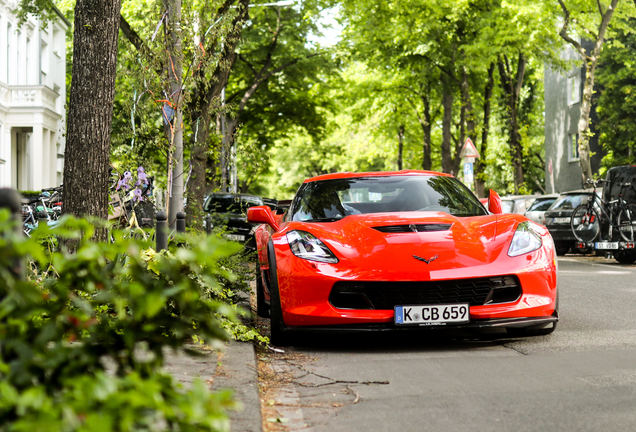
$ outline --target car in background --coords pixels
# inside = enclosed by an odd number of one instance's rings
[[[525,214],[526,210],[530,207],[537,197],[532,195],[515,195],[511,196],[507,196],[501,197],[501,201],[503,213]]]
[[[205,197],[203,207],[204,212],[210,215],[211,221],[213,227],[223,227],[227,231],[223,234],[228,240],[237,241],[245,244],[246,248],[255,249],[254,231],[257,224],[252,224],[247,221],[246,216],[248,208],[255,206],[269,205],[260,196],[245,194],[219,193],[212,193]]]
[[[437,328],[505,328],[513,337],[550,334],[557,327],[558,315],[556,266],[554,245],[547,229],[518,214],[501,214],[500,197],[491,189],[487,210],[467,187],[448,174],[425,171],[401,171],[397,172],[335,173],[307,179],[298,190],[289,208],[282,215],[274,214],[267,205],[248,209],[248,221],[264,224],[256,230],[258,257],[256,285],[256,310],[258,315],[271,319],[271,342],[276,345],[289,344],[291,335],[304,332],[432,331]]]
[[[528,219],[532,220],[537,223],[545,225],[545,213],[551,206],[556,200],[559,196],[559,194],[550,194],[548,195],[542,195],[538,196],[530,207],[526,210],[525,215]]]
[[[571,225],[571,216],[574,210],[578,205],[586,203],[592,194],[592,189],[580,189],[561,193],[557,199],[545,213],[545,224],[552,236],[556,249],[557,255],[565,255],[570,249],[574,248],[577,241],[572,232]],[[602,189],[598,187],[597,192],[600,196],[602,193]],[[582,250],[575,250],[578,252],[587,252]]]

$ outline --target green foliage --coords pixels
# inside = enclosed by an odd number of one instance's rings
[[[161,370],[167,348],[187,351],[186,344],[198,339],[215,347],[229,336],[223,326],[241,334],[236,316],[237,309],[225,302],[233,288],[224,288],[223,281],[236,281],[223,261],[230,258],[239,246],[212,238],[190,239],[191,247],[156,253],[150,249],[143,250],[137,242],[116,231],[113,242],[92,241],[96,228],[88,222],[66,217],[56,228],[38,227],[29,238],[14,234],[15,224],[3,210],[0,214],[0,259],[9,265],[0,268],[0,422],[6,431],[48,430],[53,431],[230,430],[224,410],[233,406],[230,393],[209,394],[200,381],[187,393]],[[75,253],[71,254],[65,248],[44,250],[37,245],[53,234],[63,245],[73,241]],[[34,263],[30,278],[23,278],[17,264]]]
[[[597,80],[599,86],[597,108],[599,123],[598,128],[601,132],[599,137],[600,143],[607,152],[602,162],[603,166],[607,168],[636,162],[636,125],[634,121],[636,114],[636,62],[634,58],[634,51],[636,47],[636,35],[633,30],[636,19],[632,18],[621,24],[606,42],[602,58],[598,65]]]

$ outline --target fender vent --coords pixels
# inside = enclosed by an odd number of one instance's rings
[[[381,226],[372,228],[376,230],[385,233],[400,233],[423,232],[445,231],[450,230],[451,224],[411,224],[407,225]]]

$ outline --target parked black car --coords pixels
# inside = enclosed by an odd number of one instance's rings
[[[609,201],[617,199],[622,189],[622,197],[626,202],[631,212],[636,211],[636,164],[629,166],[620,166],[609,169],[607,173],[603,189],[603,194],[605,201]],[[625,264],[631,264],[636,262],[636,250],[632,249],[626,249],[622,250],[617,250],[613,251],[614,258],[619,262]],[[630,182],[630,186],[622,188],[621,185]]]
[[[247,222],[246,217],[248,207],[266,205],[261,197],[255,195],[223,193],[214,193],[206,196],[203,206],[204,212],[210,214],[212,225],[216,227],[221,226],[226,228],[226,233],[224,234],[227,239],[244,243],[247,248],[255,249],[254,230],[256,226]]]
[[[565,255],[570,249],[575,247],[576,238],[574,236],[571,229],[571,216],[574,209],[579,205],[588,201],[592,194],[592,189],[584,189],[560,193],[559,197],[545,213],[545,224],[553,238],[555,244],[557,255]],[[602,193],[599,187],[596,192],[600,195]]]

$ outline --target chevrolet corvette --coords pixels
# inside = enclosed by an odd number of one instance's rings
[[[473,328],[502,327],[512,336],[546,335],[554,331],[558,321],[557,264],[554,244],[546,228],[518,214],[503,214],[499,196],[491,189],[487,208],[458,180],[447,174],[425,171],[346,173],[328,174],[305,180],[286,211],[274,213],[266,206],[250,207],[247,215],[249,222],[261,224],[255,232],[258,254],[256,294],[257,314],[271,319],[271,340],[274,345],[286,345],[297,332],[420,330],[444,327]]]

